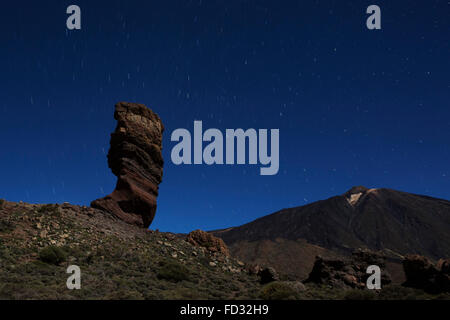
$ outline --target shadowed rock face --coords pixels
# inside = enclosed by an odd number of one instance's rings
[[[442,259],[438,261],[437,265],[433,264],[430,260],[423,256],[417,255],[408,255],[403,262],[403,265],[406,277],[406,281],[403,285],[424,290],[431,293],[435,293],[450,292],[450,259]]]
[[[115,131],[111,134],[110,147],[108,155],[108,164],[112,171],[118,178],[115,190],[109,195],[101,199],[96,200],[91,203],[92,207],[109,212],[128,223],[137,225],[147,228],[151,223],[156,213],[156,198],[158,194],[158,185],[162,182],[163,166],[163,160],[161,152],[162,146],[162,135],[164,127],[159,117],[143,104],[120,102],[115,107],[114,117],[118,122]]]
[[[366,273],[368,266],[375,265],[381,268],[381,284],[384,285],[391,283],[391,278],[389,274],[385,269],[385,256],[380,252],[375,252],[368,250],[359,249],[359,250],[354,251],[351,258],[323,258],[319,256],[317,257],[313,268],[308,279],[304,282],[311,282],[319,284],[325,284],[337,288],[358,288],[362,289],[366,287],[366,282],[370,274]]]

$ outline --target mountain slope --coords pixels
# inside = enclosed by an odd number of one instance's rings
[[[278,256],[297,256],[297,262],[312,263],[308,257],[304,259],[301,255],[305,248],[315,245],[321,247],[324,252],[330,251],[344,255],[355,248],[364,247],[374,250],[383,250],[394,256],[416,253],[435,259],[450,256],[450,201],[387,189],[368,189],[364,187],[355,187],[344,194],[303,206],[283,210],[238,227],[213,232],[216,236],[221,237],[239,258],[249,261],[254,260],[245,248],[249,246],[258,247],[265,241],[275,242],[279,238],[287,243],[298,242],[296,246],[276,246]],[[279,260],[274,263],[284,271],[295,266],[285,266],[293,262]]]

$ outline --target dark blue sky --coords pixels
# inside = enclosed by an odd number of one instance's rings
[[[113,107],[118,100],[144,103],[160,115],[166,127],[163,155],[166,161],[156,217],[151,227],[166,231],[186,232],[197,228],[212,229],[238,225],[282,208],[301,205],[344,192],[352,186],[385,187],[450,199],[450,6],[448,1],[212,1],[29,1],[3,2],[0,7],[0,138],[0,197],[13,201],[40,203],[68,202],[86,205],[114,190],[116,179],[107,166],[109,135],[114,130]],[[280,170],[277,176],[259,176],[259,166],[174,166],[170,160],[171,147],[170,134],[177,128],[193,129],[193,120],[202,120],[204,128],[280,128]],[[71,4],[80,5],[82,12],[82,31],[66,30],[66,7]],[[380,5],[382,12],[382,30],[370,31],[365,27],[366,9],[371,4]]]

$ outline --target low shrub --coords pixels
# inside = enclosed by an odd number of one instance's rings
[[[189,270],[184,266],[178,263],[172,262],[163,262],[159,264],[161,267],[157,274],[158,279],[163,279],[168,281],[177,282],[190,279],[189,278]]]
[[[390,286],[383,287],[379,295],[379,299],[384,300],[421,300],[430,298],[424,291],[412,288],[405,287],[400,285],[388,285]]]
[[[271,282],[263,287],[260,294],[260,298],[264,300],[287,300],[300,299],[299,294],[293,287],[286,283],[280,282]]]
[[[39,254],[39,259],[44,262],[47,263],[57,265],[67,260],[67,256],[66,252],[62,249],[58,247],[54,246],[48,246],[40,251]]]
[[[343,298],[346,300],[375,300],[377,297],[375,292],[371,290],[359,289],[351,289],[353,290],[346,291]]]
[[[8,232],[14,230],[15,226],[14,224],[7,220],[0,220],[0,232]]]
[[[41,206],[38,210],[37,209],[38,213],[43,213],[56,216],[60,216],[60,212],[58,206],[54,204],[48,204]]]

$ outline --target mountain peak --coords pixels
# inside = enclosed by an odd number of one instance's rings
[[[355,206],[361,197],[362,196],[370,193],[377,190],[378,189],[369,189],[363,186],[354,186],[343,195],[346,198],[350,205]]]
[[[365,193],[370,189],[363,186],[354,186],[344,194],[344,195],[348,196],[353,194],[364,193]]]
[[[368,191],[370,189],[363,186],[355,186],[353,187],[345,193],[350,194],[358,193],[362,192],[363,193]]]

